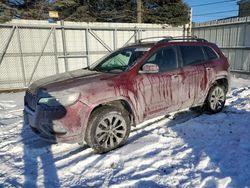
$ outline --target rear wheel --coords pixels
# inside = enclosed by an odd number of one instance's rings
[[[129,117],[127,111],[114,107],[110,106],[106,106],[100,108],[93,112],[86,131],[85,140],[89,146],[93,148],[96,152],[101,153],[107,152],[116,148],[124,144],[126,141],[128,137],[130,132],[130,128]]]
[[[226,94],[225,87],[220,85],[216,85],[212,86],[209,92],[208,96],[206,100],[205,106],[205,110],[206,110],[211,113],[216,113],[221,111],[224,107],[226,99]]]

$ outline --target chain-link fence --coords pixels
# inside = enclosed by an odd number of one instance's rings
[[[118,23],[85,23],[59,22],[51,24],[45,21],[14,20],[10,24],[0,24],[0,90],[8,90],[28,87],[34,81],[47,76],[81,68],[93,63],[104,55],[114,50],[138,39],[147,37],[158,36],[183,36],[183,27],[170,27],[166,25],[146,24]]]

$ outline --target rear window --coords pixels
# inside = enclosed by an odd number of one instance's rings
[[[204,62],[205,60],[204,54],[202,48],[199,46],[180,46],[180,48],[182,55],[184,65],[188,65],[197,64]]]
[[[210,60],[217,59],[218,57],[217,53],[215,53],[215,52],[212,48],[205,46],[203,47],[209,61]]]

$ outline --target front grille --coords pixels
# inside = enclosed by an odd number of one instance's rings
[[[33,110],[37,109],[36,108],[36,104],[37,106],[38,99],[37,95],[34,95],[28,91],[27,90],[25,97],[25,105],[26,105]]]

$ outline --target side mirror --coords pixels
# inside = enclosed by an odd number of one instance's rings
[[[139,71],[140,74],[147,74],[158,73],[159,71],[159,66],[155,64],[150,63],[146,63],[148,64],[144,64],[142,67],[142,70]]]

